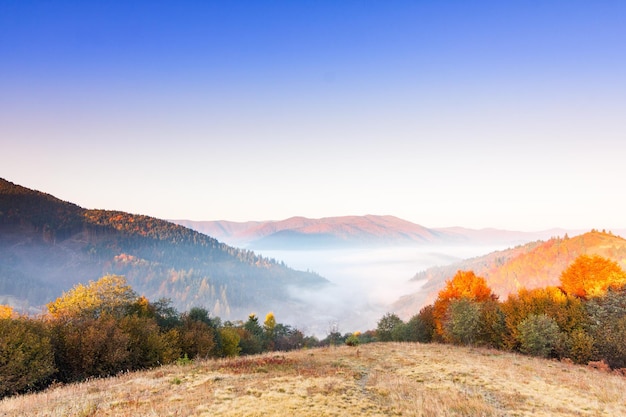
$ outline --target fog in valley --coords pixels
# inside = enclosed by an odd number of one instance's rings
[[[337,249],[313,250],[260,250],[254,251],[263,256],[285,262],[289,266],[296,269],[316,272],[331,282],[332,286],[316,291],[294,291],[294,296],[315,306],[308,317],[276,317],[279,321],[290,324],[310,334],[314,334],[319,337],[325,337],[333,328],[342,333],[375,329],[378,320],[387,312],[391,312],[390,305],[403,295],[419,291],[424,282],[410,281],[416,273],[434,266],[446,265],[465,259],[486,254],[498,250],[505,249],[509,246],[440,246]]]

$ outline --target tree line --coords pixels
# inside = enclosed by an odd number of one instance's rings
[[[529,290],[523,288],[503,301],[499,301],[484,279],[471,271],[458,271],[438,294],[437,299],[406,322],[393,313],[388,313],[378,321],[375,333],[378,341],[397,341],[436,342],[489,347],[549,358],[569,360],[582,365],[596,360],[613,369],[626,369],[626,278],[626,274],[617,263],[599,256],[580,255],[560,276],[560,285]]]
[[[122,276],[108,275],[86,285],[79,284],[48,305],[48,313],[38,317],[17,316],[9,306],[0,306],[0,397],[44,388],[53,383],[67,383],[178,362],[184,362],[198,358],[215,358],[277,350],[284,351],[317,345],[321,342],[313,337],[307,337],[299,330],[277,322],[272,312],[268,313],[263,322],[254,314],[250,314],[247,321],[224,322],[218,317],[212,317],[206,309],[197,307],[183,313],[178,312],[167,298],[152,302],[142,296],[138,296]]]

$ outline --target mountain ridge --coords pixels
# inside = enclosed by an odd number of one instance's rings
[[[124,275],[134,289],[152,299],[171,298],[176,308],[187,309],[193,306],[203,306],[212,313],[224,317],[244,317],[252,311],[306,309],[312,307],[291,297],[291,288],[307,288],[327,285],[328,281],[316,274],[293,270],[274,260],[259,256],[248,250],[231,247],[211,237],[185,227],[153,217],[108,210],[88,210],[45,193],[35,191],[0,178],[0,303],[9,302],[16,307],[27,311],[52,300],[75,284],[97,279],[109,273]]]
[[[365,215],[363,216],[342,216],[314,219],[298,216],[276,221],[253,221],[245,222],[172,220],[172,222],[206,233],[230,244],[253,249],[310,249],[334,247],[394,246],[439,245],[515,245],[535,240],[561,236],[570,231],[563,229],[551,229],[535,232],[510,231],[491,228],[473,229],[457,227],[430,228],[390,215]]]

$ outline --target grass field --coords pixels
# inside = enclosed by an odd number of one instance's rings
[[[571,364],[544,360],[492,350],[435,344],[387,343],[365,345],[355,348],[345,346],[208,361],[197,361],[187,365],[176,365],[77,384],[54,387],[44,392],[0,400],[0,416],[328,416],[626,416],[626,378]]]

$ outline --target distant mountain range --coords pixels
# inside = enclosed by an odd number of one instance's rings
[[[196,231],[159,219],[116,211],[88,210],[41,192],[31,190],[0,178],[0,304],[11,304],[19,310],[34,312],[78,283],[85,283],[110,273],[124,275],[135,290],[153,301],[163,297],[171,299],[175,307],[183,311],[195,306],[205,307],[212,313],[225,319],[246,317],[251,312],[262,314],[273,310],[279,318],[282,312],[298,313],[310,311],[311,305],[291,295],[295,292],[328,286],[328,281],[316,274],[293,270],[276,261],[261,257],[248,250],[234,248]]]
[[[542,239],[564,235],[568,231],[561,229],[553,229],[536,232],[525,232],[490,229],[475,230],[460,227],[438,228],[429,228],[392,216],[365,215],[359,216],[330,217],[318,219],[295,217],[279,221],[256,221],[244,222],[171,220],[175,223],[214,237],[219,240],[235,246],[261,250],[299,250],[325,248],[432,245],[516,245]]]
[[[436,298],[438,293],[445,285],[445,281],[451,278],[460,270],[472,270],[478,275],[484,277],[492,290],[503,299],[522,288],[531,289],[559,285],[560,274],[581,254],[597,255],[613,260],[626,270],[626,239],[609,232],[593,231],[572,237],[565,236],[544,241],[537,241],[506,250],[493,252],[486,255],[465,260],[445,266],[435,267],[419,272],[413,277],[412,281],[422,281],[424,284],[419,291],[403,297],[393,304],[392,310],[407,318],[417,313],[424,306],[433,302]]]

